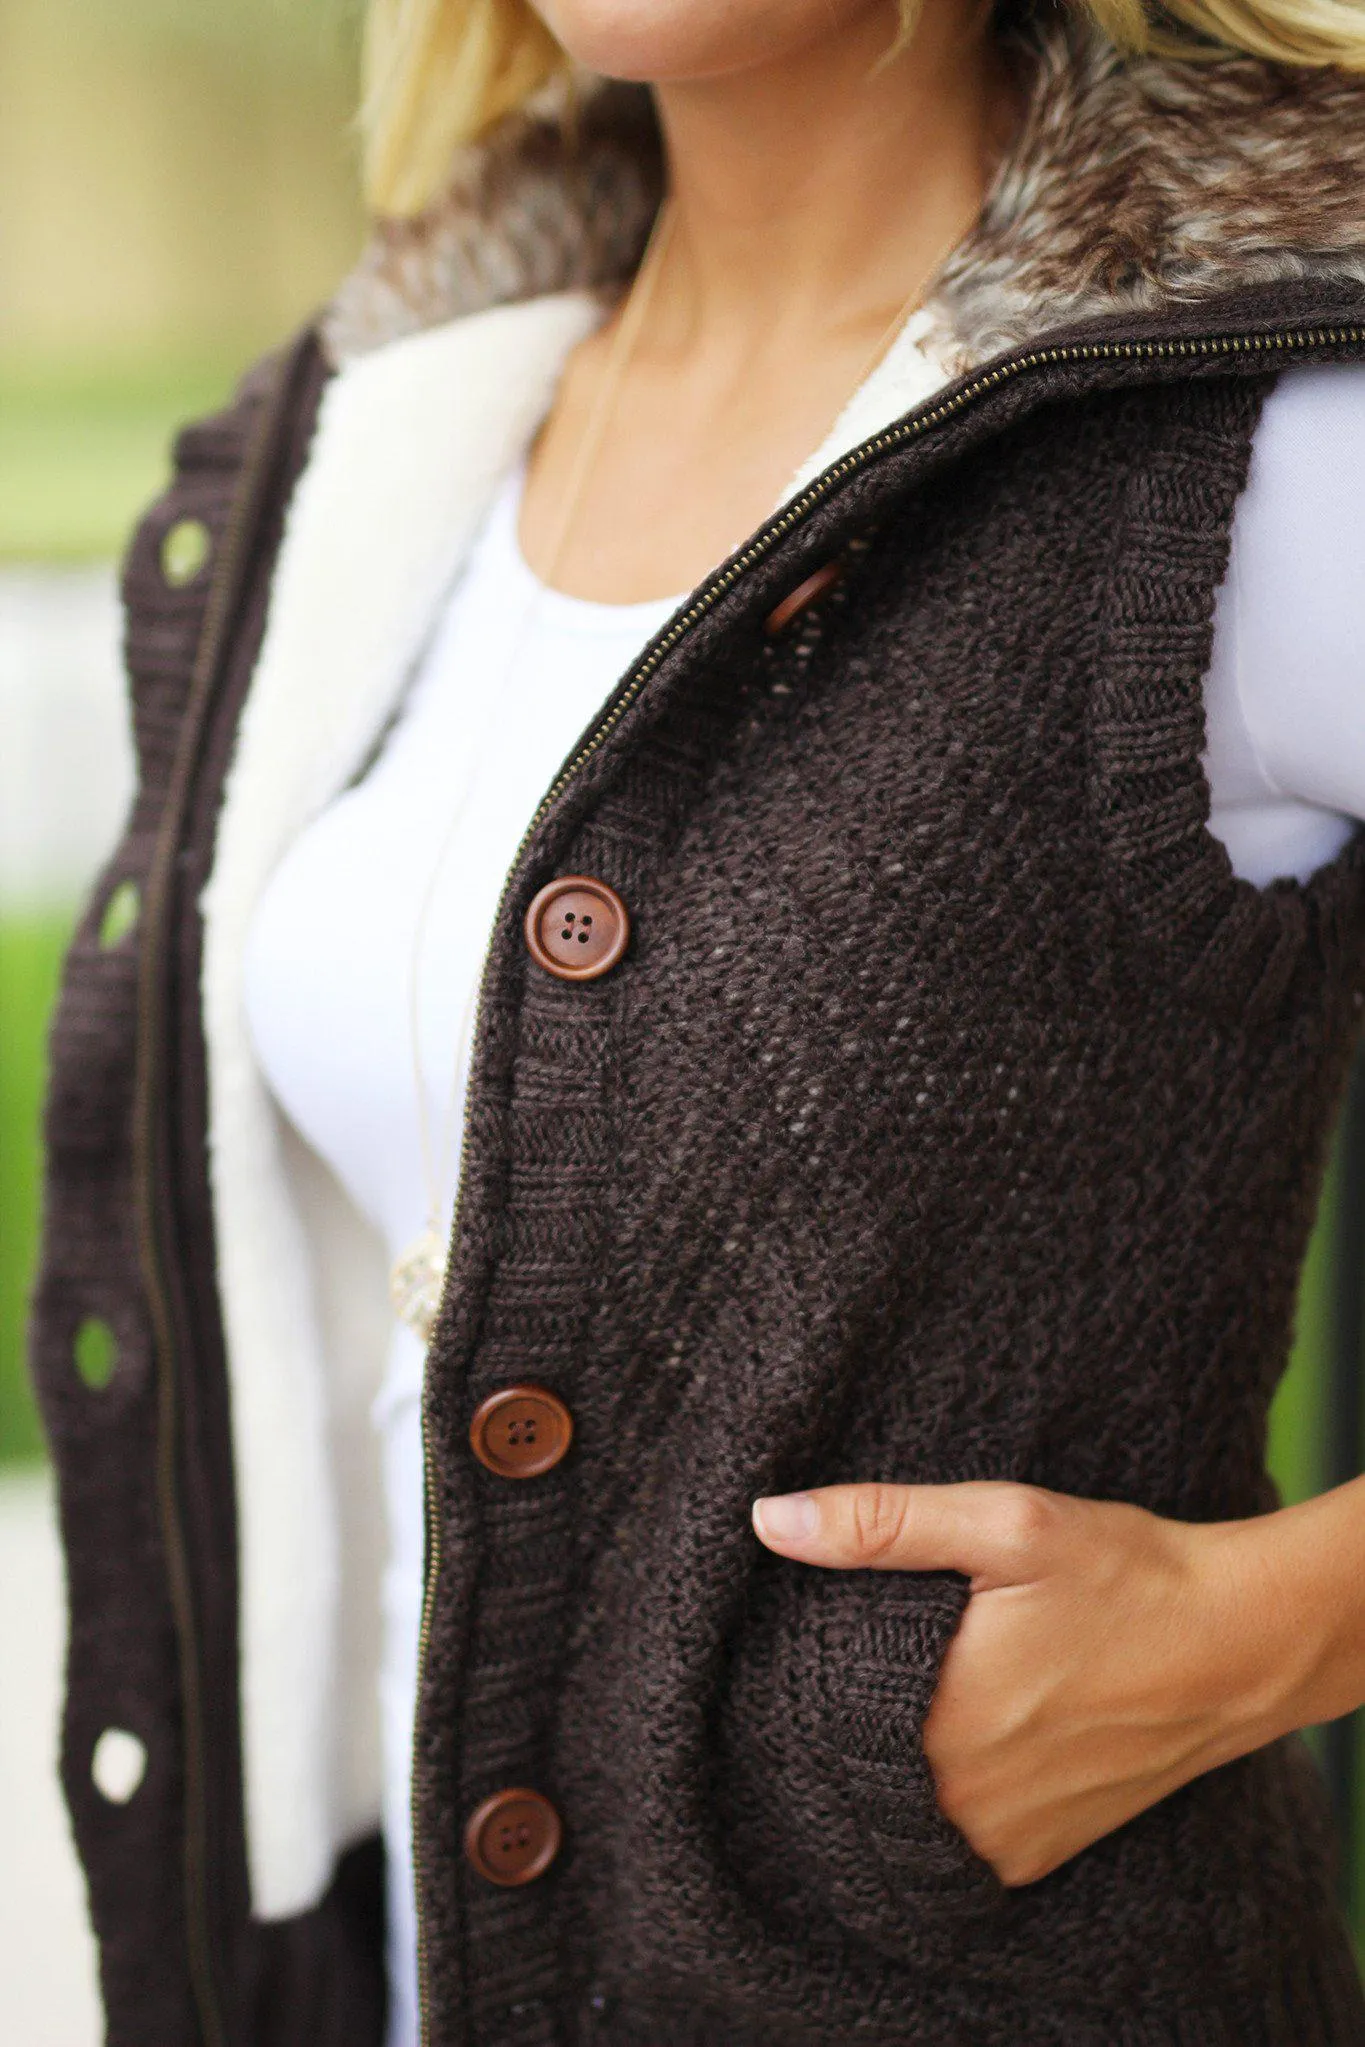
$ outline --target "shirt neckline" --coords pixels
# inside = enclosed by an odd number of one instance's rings
[[[635,633],[645,637],[683,605],[688,592],[623,604],[580,598],[544,582],[526,560],[520,545],[519,522],[527,471],[525,452],[506,478],[491,507],[481,553],[485,553],[534,611],[534,623],[595,636]],[[951,379],[952,369],[936,346],[931,311],[924,305],[911,312],[881,359],[848,398],[821,442],[791,479],[781,503],[859,439],[922,400]]]
[[[519,520],[528,464],[524,456],[507,476],[490,509],[486,530],[478,551],[485,564],[507,579],[533,612],[532,625],[551,623],[557,628],[597,635],[646,631],[672,614],[684,601],[687,591],[628,603],[613,603],[579,597],[544,582],[525,558],[519,539]]]

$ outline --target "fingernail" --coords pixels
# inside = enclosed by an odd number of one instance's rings
[[[761,1536],[776,1541],[799,1541],[814,1535],[819,1520],[817,1504],[810,1494],[803,1492],[762,1498],[755,1501],[753,1511],[755,1524]]]

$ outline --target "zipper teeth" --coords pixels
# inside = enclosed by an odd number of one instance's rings
[[[859,444],[810,483],[803,493],[756,535],[746,548],[704,586],[693,603],[651,645],[623,683],[611,707],[577,752],[568,760],[537,807],[519,843],[500,892],[492,928],[499,928],[529,843],[559,796],[600,748],[669,653],[737,582],[846,480],[882,454],[906,444],[960,412],[980,397],[1031,369],[1073,362],[1170,359],[1297,351],[1365,342],[1365,327],[1353,325],[1147,342],[1079,343],[1032,350],[973,379],[954,394]],[[422,1428],[427,1551],[426,1576],[418,1641],[417,1697],[420,1701],[433,1624],[441,1555],[439,1514],[436,1510],[433,1459],[424,1413]],[[418,1822],[418,1782],[414,1768],[410,1806],[412,1861],[415,1880],[419,2016],[422,2047],[432,2047],[429,2016],[429,1946],[422,1900],[427,1865]],[[458,1241],[469,1135],[468,1090],[461,1133],[452,1239]],[[477,1043],[488,982],[487,955],[480,976],[470,1043]]]
[[[557,799],[607,739],[669,653],[737,582],[846,480],[877,457],[907,443],[959,413],[978,398],[1032,369],[1070,362],[1173,359],[1273,352],[1286,355],[1303,349],[1361,343],[1365,327],[1348,326],[1147,342],[1072,344],[1034,350],[974,378],[951,397],[861,443],[824,472],[705,586],[692,604],[654,642],[625,681],[607,713],[559,773],[533,815],[519,843],[500,894],[492,928],[499,928],[529,843]],[[417,1695],[420,1700],[430,1642],[441,1559],[440,1518],[436,1510],[433,1457],[423,1417],[423,1462],[426,1499],[427,1567],[418,1643]],[[420,1831],[417,1774],[414,1769],[410,1816],[416,1893],[419,2005],[422,2047],[431,2047],[429,2012],[429,1947],[422,1901],[427,1865]],[[458,1239],[469,1135],[467,1096],[460,1146],[453,1236]],[[486,958],[479,984],[471,1042],[477,1042],[487,988],[488,966]]]
[[[911,441],[962,410],[980,396],[1033,368],[1073,361],[1170,358],[1276,351],[1288,353],[1300,348],[1356,344],[1365,341],[1365,327],[1350,326],[1168,341],[1060,345],[1011,359],[969,383],[950,398],[887,429],[859,445],[820,475],[700,592],[693,604],[667,627],[625,679],[610,709],[578,750],[563,767],[534,812],[517,847],[499,895],[492,928],[499,927],[529,842],[563,791],[598,750],[671,650],[737,581],[842,483],[878,456]],[[477,1041],[488,972],[486,959],[480,978],[471,1044]],[[465,1114],[458,1163],[456,1223],[468,1141],[468,1118]]]
[[[156,1014],[166,950],[167,922],[184,817],[211,690],[230,621],[232,603],[261,487],[294,378],[297,355],[292,352],[252,431],[213,570],[187,693],[184,728],[148,873],[144,899],[144,938],[138,975],[132,1147],[137,1240],[159,1367],[157,1485],[171,1603],[177,1636],[184,1717],[185,1815],[184,1870],[187,1960],[205,2047],[226,2047],[226,2027],[215,1984],[207,1904],[207,1823],[205,1807],[205,1751],[198,1629],[177,1468],[179,1410],[174,1317],[164,1273],[157,1214],[158,1150],[156,1135]]]
[[[500,896],[494,923],[499,923],[527,845],[559,795],[614,728],[669,652],[737,581],[842,483],[878,456],[912,440],[965,408],[980,396],[1032,368],[1072,361],[1221,355],[1337,345],[1365,341],[1365,328],[1349,327],[1163,342],[1075,344],[1040,350],[1010,360],[971,382],[949,399],[865,441],[819,475],[785,511],[757,533],[745,551],[726,566],[648,650],[627,679],[609,712],[575,756],[566,764],[536,810],[518,846]]]

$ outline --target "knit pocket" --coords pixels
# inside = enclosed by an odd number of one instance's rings
[[[783,1584],[767,1682],[752,1665],[730,1696],[731,1741],[743,1754],[746,1812],[782,1813],[785,1855],[747,1856],[754,1878],[777,1895],[791,1895],[797,1871],[806,1906],[828,1934],[831,1919],[897,1960],[936,1960],[990,1921],[1008,1894],[994,1872],[941,1810],[923,1745],[923,1729],[945,1655],[967,1602],[967,1586],[956,1574],[807,1572]]]

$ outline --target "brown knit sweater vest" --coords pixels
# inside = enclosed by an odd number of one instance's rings
[[[429,1506],[438,1547],[416,1752],[424,1983],[433,2047],[1363,2047],[1365,2008],[1334,1903],[1321,1798],[1300,1745],[1288,1741],[1199,1779],[1034,1885],[1008,1893],[936,1808],[919,1731],[965,1591],[955,1576],[816,1573],[763,1552],[747,1524],[756,1492],[812,1482],[1006,1477],[1202,1520],[1271,1506],[1262,1450],[1331,1119],[1365,995],[1365,849],[1359,839],[1306,887],[1240,883],[1205,826],[1200,687],[1232,515],[1266,381],[1289,352],[1362,353],[1360,306],[1288,290],[1106,330],[963,388],[741,557],[655,648],[523,851],[493,943],[477,1046],[456,1267],[428,1367]],[[137,811],[73,949],[54,1045],[49,1209],[34,1354],[61,1474],[74,1612],[65,1773],[103,1951],[112,2047],[378,2046],[377,1934],[352,1867],[319,1913],[264,1930],[246,1912],[236,1736],[232,1495],[206,1163],[196,913],[223,773],[258,639],[282,507],[308,435],[320,373],[305,347],[280,387],[184,440],[178,481],[135,542],[127,582],[143,776]],[[631,908],[632,948],[613,975],[574,986],[534,966],[519,933],[530,895],[565,871],[607,880]],[[535,1485],[507,1485],[469,1456],[470,1411],[510,1380],[544,1383],[574,1411],[574,1453]],[[466,1814],[503,1784],[538,1786],[565,1817],[566,1849],[538,1884],[495,1890],[460,1853]],[[155,567],[160,534],[185,509],[249,534],[233,588],[168,592]],[[111,1718],[143,1735],[152,1766],[128,1808],[104,1807],[89,1782],[90,1745]],[[72,1334],[88,1313],[109,1318],[123,1347],[114,1384],[94,1396],[71,1369]],[[761,630],[776,600],[832,556],[844,579],[783,637]],[[102,900],[127,875],[145,887],[144,925],[114,952],[97,942]],[[171,1277],[157,1313],[144,1290],[149,1258]]]

